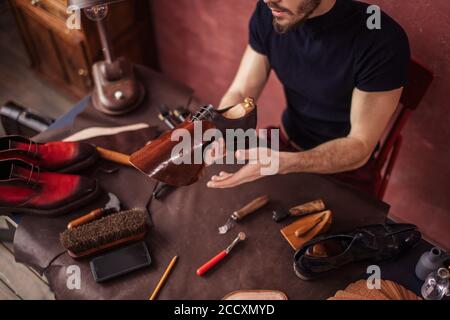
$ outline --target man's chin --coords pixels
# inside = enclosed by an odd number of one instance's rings
[[[273,24],[274,28],[277,33],[284,33],[290,30],[291,28],[291,24],[287,19],[279,18],[274,18],[273,20]]]
[[[305,23],[308,17],[309,16],[303,16],[302,18],[294,21],[292,19],[280,18],[276,18],[274,17],[273,21],[273,25],[276,32],[281,34],[292,30]]]

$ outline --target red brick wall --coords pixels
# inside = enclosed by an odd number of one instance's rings
[[[247,44],[248,34],[248,21],[256,5],[256,0],[179,0],[165,1],[151,0],[154,19],[160,63],[162,71],[170,76],[187,84],[194,88],[199,96],[207,102],[217,104],[232,80],[238,67],[241,56]],[[261,101],[261,106],[264,110],[260,115],[260,124],[276,123],[278,118],[271,113],[280,114],[284,105],[284,98],[278,83],[272,79]]]
[[[392,204],[392,213],[401,219],[420,225],[426,236],[440,243],[450,250],[450,158],[450,104],[449,100],[450,78],[450,0],[413,0],[405,1],[383,0],[372,0],[398,21],[406,30],[410,40],[413,56],[433,71],[435,75],[435,80],[423,102],[412,118],[405,129],[404,134],[405,139],[396,168],[386,196],[386,201]]]

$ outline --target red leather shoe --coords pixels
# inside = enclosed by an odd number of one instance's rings
[[[55,216],[67,213],[88,203],[101,193],[97,179],[91,179],[75,175],[56,173],[41,172],[38,166],[33,165],[20,160],[0,160],[0,212],[15,213],[25,213],[43,216]]]
[[[97,161],[98,157],[98,153],[93,145],[87,143],[71,142],[53,142],[42,144],[34,142],[27,138],[19,136],[5,136],[0,139],[0,160],[15,159],[20,159],[37,166],[46,171],[54,171],[68,173],[83,169],[91,165]]]

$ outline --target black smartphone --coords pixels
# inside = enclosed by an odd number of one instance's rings
[[[93,259],[90,263],[92,273],[96,282],[101,282],[112,279],[131,272],[151,265],[151,258],[147,246],[143,241],[129,246],[118,249]]]

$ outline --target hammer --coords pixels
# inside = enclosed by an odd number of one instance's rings
[[[90,213],[70,222],[67,227],[67,229],[72,229],[80,226],[95,220],[107,214],[118,212],[120,211],[120,201],[117,196],[111,193],[108,193],[109,199],[108,203],[106,204],[104,208],[100,208],[92,211]]]
[[[306,215],[313,213],[320,212],[325,210],[325,203],[321,200],[316,200],[311,202],[310,202],[294,207],[289,210],[283,209],[279,209],[273,212],[273,220],[278,223],[290,217],[298,217]]]

